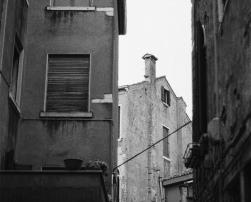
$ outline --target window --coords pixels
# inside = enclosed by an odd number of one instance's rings
[[[120,135],[121,131],[120,126],[121,128],[121,106],[118,106],[118,139],[120,139]]]
[[[170,91],[166,89],[162,86],[161,89],[161,98],[162,102],[170,106]]]
[[[163,156],[167,157],[168,158],[170,157],[169,148],[169,140],[168,136],[169,132],[169,129],[165,127],[163,127],[163,138],[165,138],[164,140],[163,141]],[[168,137],[166,138],[164,137]]]
[[[51,6],[67,7],[86,7],[93,6],[93,0],[51,0]]]
[[[10,91],[10,95],[13,100],[14,102],[15,100],[15,104],[20,104],[21,83],[22,69],[23,53],[23,49],[21,43],[18,38],[17,36],[15,39],[14,51],[13,56],[13,65],[11,71],[11,76]]]
[[[53,54],[48,57],[47,93],[46,100],[46,112],[88,112],[89,94],[89,77],[90,55],[57,55]]]
[[[194,64],[194,68],[193,91],[193,107],[194,105],[193,112],[193,138],[194,142],[198,142],[202,134],[207,132],[208,113],[207,108],[207,102],[208,98],[207,94],[208,92],[207,77],[207,64],[206,47],[204,37],[204,33],[202,25],[200,21],[196,22],[195,36],[196,50],[196,56]]]

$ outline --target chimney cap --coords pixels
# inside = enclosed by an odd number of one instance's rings
[[[145,61],[145,59],[149,59],[149,58],[154,60],[157,61],[158,59],[158,58],[151,54],[147,53],[142,57]]]

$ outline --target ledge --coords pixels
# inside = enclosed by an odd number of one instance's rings
[[[92,118],[93,116],[92,112],[40,112],[40,117],[45,118],[49,118],[47,117],[54,118]]]
[[[165,156],[163,156],[163,159],[168,161],[171,162],[171,159]]]
[[[46,10],[51,11],[94,11],[97,9],[94,7],[76,7],[64,6],[66,7],[62,6],[64,7],[60,6],[48,6],[47,5]]]
[[[168,108],[169,107],[171,106],[166,103],[162,101],[163,105]]]

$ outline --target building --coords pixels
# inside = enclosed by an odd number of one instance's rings
[[[166,179],[163,180],[163,184],[165,192],[165,202],[178,202],[176,201],[183,202],[192,202],[193,200],[193,175],[191,170],[187,171],[189,172],[185,172],[179,175],[176,175],[170,178]]]
[[[64,159],[81,159],[85,162],[99,160],[108,165],[108,175],[104,180],[107,193],[111,194],[111,177],[112,169],[117,163],[118,107],[118,75],[118,38],[120,34],[125,34],[125,0],[41,0],[3,0],[0,4],[1,19],[0,47],[0,153],[1,157],[0,164],[2,170],[34,170],[43,176],[47,174],[45,170],[59,170],[64,169]],[[7,181],[7,185],[2,183],[0,187],[8,186],[12,175],[8,175],[3,171],[0,176]],[[71,173],[67,173],[73,178],[78,176]],[[84,198],[89,201],[95,201],[94,199]],[[32,177],[33,173],[25,172]],[[12,173],[14,177],[19,173]],[[51,179],[45,176],[46,181]]]
[[[120,87],[119,90],[120,129],[120,135],[118,141],[118,165],[164,137],[184,124],[191,121],[186,113],[186,104],[182,98],[176,96],[165,76],[156,78],[156,64],[157,58],[150,54],[146,54],[143,58],[145,61],[145,80],[139,83]],[[160,143],[142,154],[135,159],[127,163],[119,168],[120,180],[120,201],[123,202],[159,201],[164,198],[164,191],[162,185],[162,179],[171,177],[177,174],[181,174],[186,170],[183,164],[182,157],[188,143],[191,142],[191,123]]]
[[[24,56],[24,46],[26,39],[26,29],[28,5],[28,1],[23,0],[17,1],[10,1],[4,0],[0,2],[0,73],[0,169],[2,170],[14,168],[14,153],[17,137],[18,123],[20,119],[20,112],[19,108],[21,100],[20,87],[23,66],[22,63]]]
[[[193,1],[193,40],[194,44],[193,55],[193,143],[186,154],[186,166],[195,168],[194,175],[194,196],[196,201],[211,202],[213,201],[218,202],[226,201],[231,202],[240,201],[244,202],[251,201],[251,196],[250,192],[251,187],[250,180],[251,173],[250,169],[251,163],[251,137],[250,133],[251,93],[250,89],[251,83],[250,79],[251,71],[250,67],[251,61],[251,45],[250,41],[251,33],[250,24],[251,20],[250,15],[251,2],[247,0],[242,1],[232,0],[222,0],[214,1],[203,0],[199,1]]]

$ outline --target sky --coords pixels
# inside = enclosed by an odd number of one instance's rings
[[[191,31],[191,0],[127,0],[127,34],[119,37],[119,85],[126,85],[136,83],[144,80],[144,61],[142,57],[146,52],[155,55],[158,59],[156,66],[156,71],[157,77],[165,75],[171,86],[178,97],[182,96],[187,104],[187,112],[190,118],[192,117],[192,97],[191,54],[192,50]]]

